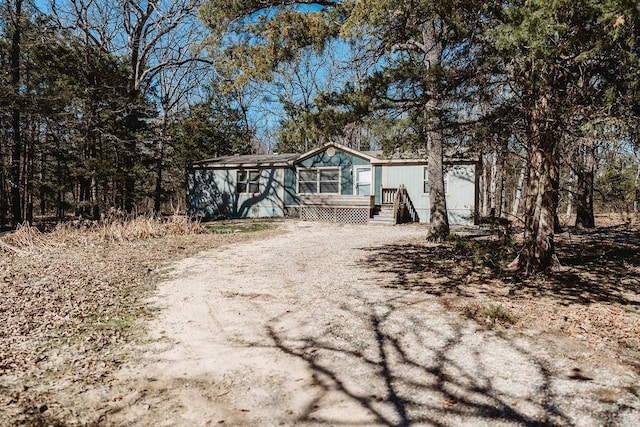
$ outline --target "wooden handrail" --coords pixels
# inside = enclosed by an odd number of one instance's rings
[[[394,212],[394,224],[400,224],[406,222],[415,222],[420,221],[417,212],[410,198],[405,186],[401,185],[397,190],[394,199],[393,214]]]
[[[400,215],[401,193],[402,187],[395,192],[393,207],[394,224],[398,224],[399,222]]]

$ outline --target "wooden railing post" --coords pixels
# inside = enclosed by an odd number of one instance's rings
[[[401,223],[405,223],[405,218],[407,193],[405,185],[401,185],[399,189],[400,197],[399,211],[399,215]]]
[[[395,193],[393,208],[394,224],[398,224],[399,222],[399,216],[400,196],[400,189],[398,189]]]

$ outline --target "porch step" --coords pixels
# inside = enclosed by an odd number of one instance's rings
[[[378,210],[374,214],[373,218],[370,218],[369,221],[370,224],[386,225],[393,225],[395,224],[393,212],[393,209],[389,207],[383,207]]]

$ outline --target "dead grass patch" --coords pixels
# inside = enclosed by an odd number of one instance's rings
[[[517,323],[518,319],[509,308],[501,304],[484,304],[472,303],[465,306],[463,309],[464,314],[468,317],[486,325],[494,326],[498,324],[505,326],[513,325]]]
[[[34,227],[23,227],[1,238],[0,277],[0,311],[3,320],[0,324],[0,408],[0,425],[62,425],[81,422],[83,414],[70,412],[65,420],[53,420],[46,418],[48,408],[56,405],[56,395],[77,393],[106,382],[111,374],[122,364],[131,348],[130,344],[144,331],[144,323],[153,313],[146,300],[164,274],[169,263],[207,249],[211,249],[231,243],[264,237],[271,232],[216,235],[206,232],[200,224],[176,217],[165,220],[143,217],[129,221],[113,221],[109,223],[79,223],[60,225],[49,233],[42,233]]]
[[[120,242],[140,240],[169,236],[201,234],[206,232],[205,228],[198,222],[181,215],[174,215],[162,220],[150,215],[131,218],[124,218],[112,217],[102,221],[87,221],[81,220],[61,223],[55,226],[52,231],[44,233],[34,226],[24,225],[18,226],[15,231],[4,236],[2,240],[6,250],[7,246],[23,250],[62,247],[72,245],[93,245],[106,242]]]

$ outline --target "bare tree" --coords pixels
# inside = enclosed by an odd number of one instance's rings
[[[88,44],[127,60],[129,71],[128,95],[129,103],[127,114],[134,127],[147,120],[149,115],[146,111],[145,101],[155,96],[156,106],[160,113],[158,123],[162,128],[168,119],[199,87],[197,74],[205,74],[202,66],[212,64],[204,56],[202,50],[195,48],[204,36],[197,15],[201,0],[179,0],[168,2],[157,0],[117,0],[113,2],[105,0],[51,0],[51,9],[61,27],[81,33]],[[136,189],[136,176],[133,172],[140,153],[137,138],[129,137],[123,143],[122,161],[126,171],[123,195],[125,210],[130,211],[134,208]],[[165,134],[161,130],[156,150],[156,183],[154,208],[159,211],[159,202],[162,191],[162,164],[164,157]]]
[[[196,60],[188,60],[193,54],[190,48],[195,42],[203,37],[202,27],[195,25],[185,26],[182,31],[169,34],[161,41],[154,52],[154,62],[165,64],[154,76],[155,95],[159,109],[159,114],[155,124],[155,159],[154,212],[160,213],[164,192],[164,181],[166,150],[170,147],[172,142],[168,129],[178,114],[187,110],[189,106],[202,100],[202,88],[205,83],[202,78],[211,72],[209,62],[202,59]]]

